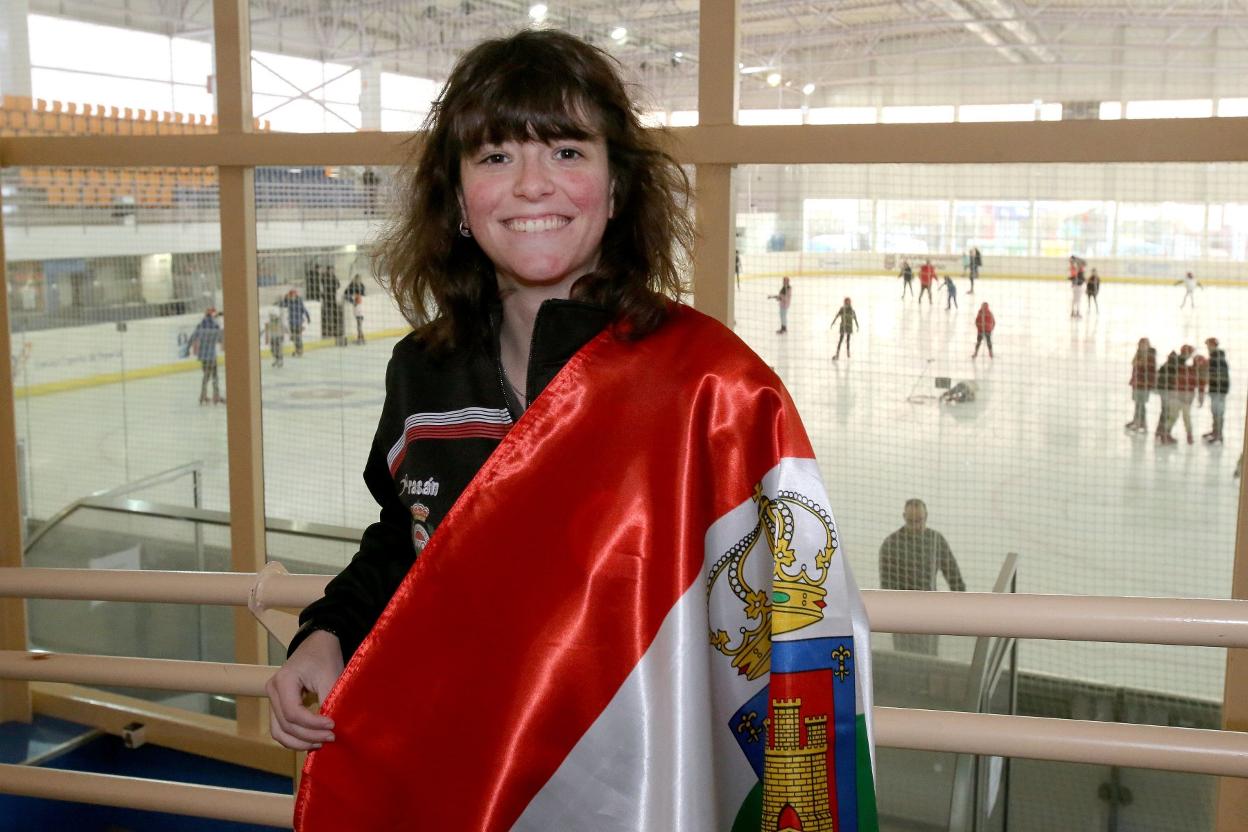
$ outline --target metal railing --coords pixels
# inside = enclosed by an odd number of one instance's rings
[[[862,593],[874,629],[883,631],[1237,647],[1248,647],[1248,601],[914,592],[867,590]],[[877,746],[1136,767],[1248,778],[1248,733],[989,714],[876,707],[875,732]],[[300,607],[318,597],[329,577],[312,575],[144,572],[21,567],[0,570],[0,597],[60,599],[136,600],[208,604],[250,605],[254,610],[280,606]],[[118,684],[260,696],[273,667],[0,650],[0,678]],[[85,774],[59,780],[54,797],[148,808],[145,795],[162,790],[169,799],[161,811],[218,817],[201,810],[218,790],[201,787],[166,788],[164,783]],[[254,801],[233,801],[230,819],[262,823],[289,822],[293,798],[255,793]],[[19,767],[0,766],[0,791],[37,796],[53,794]]]

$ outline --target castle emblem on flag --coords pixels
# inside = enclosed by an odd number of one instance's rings
[[[750,680],[757,679],[771,670],[771,635],[795,631],[820,621],[826,606],[824,584],[830,573],[831,561],[838,548],[836,529],[830,513],[816,501],[794,491],[779,491],[775,499],[764,493],[760,484],[755,486],[753,499],[757,512],[757,522],[743,537],[716,561],[707,578],[707,591],[712,610],[718,611],[734,595],[739,605],[732,604],[731,621],[712,620],[710,642],[716,650],[733,661],[731,665]],[[733,624],[741,634],[735,641],[728,631]],[[765,587],[769,576],[771,585],[770,595]]]

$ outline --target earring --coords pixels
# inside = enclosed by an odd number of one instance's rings
[[[472,238],[472,233],[466,221],[462,220],[461,221],[458,226],[458,230],[460,235],[466,238]]]

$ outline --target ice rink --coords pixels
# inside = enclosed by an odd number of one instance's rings
[[[819,457],[845,545],[861,586],[878,587],[876,552],[885,535],[900,526],[903,502],[913,496],[928,502],[930,526],[947,536],[971,590],[988,591],[1006,553],[1020,553],[1019,591],[1039,593],[1228,597],[1239,482],[1231,477],[1242,446],[1248,373],[1248,290],[1214,285],[1198,292],[1196,308],[1180,309],[1182,286],[1105,282],[1098,310],[1072,321],[1068,283],[1060,280],[994,281],[988,269],[971,296],[959,278],[959,309],[947,310],[943,291],[930,303],[900,298],[901,280],[878,277],[796,277],[788,334],[776,334],[778,277],[746,277],[736,293],[736,330],[782,378],[795,398]],[[228,509],[225,407],[198,406],[199,373],[180,373],[17,400],[18,432],[26,446],[32,514],[44,519],[76,498],[194,460],[206,463],[205,506]],[[394,337],[346,347],[320,346],[276,369],[263,362],[265,499],[270,517],[364,527],[376,512],[360,478],[382,402],[384,371]],[[1196,444],[1187,446],[1180,421],[1175,446],[1157,447],[1150,435],[1124,432],[1132,407],[1127,378],[1137,339],[1148,336],[1162,357],[1186,342],[1203,351],[1205,337],[1219,337],[1233,371],[1224,446],[1206,447],[1199,436],[1210,429],[1209,405],[1193,409]],[[1024,668],[1212,699],[1220,697],[1225,653],[1216,649],[1033,642],[1022,646]],[[831,361],[837,338],[829,322],[844,297],[851,296],[861,324],[849,357]],[[972,358],[975,310],[986,301],[996,315],[995,358]],[[952,406],[938,403],[937,377],[978,382],[980,398],[972,404]],[[189,484],[174,484],[146,497],[189,502]],[[959,656],[969,651],[968,640],[944,639],[941,655]],[[1154,425],[1159,409],[1155,396],[1148,407]]]

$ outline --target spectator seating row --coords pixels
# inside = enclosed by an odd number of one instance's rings
[[[201,191],[207,198],[216,189],[216,168],[168,167],[138,168],[21,168],[19,174],[21,186],[36,200],[42,195],[50,206],[90,206],[133,205],[143,207],[171,207],[176,195]],[[216,133],[216,115],[209,116],[56,101],[5,95],[0,108],[0,136],[109,135],[191,135]],[[254,127],[259,131],[270,131],[270,122],[256,119]]]

